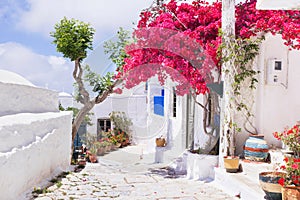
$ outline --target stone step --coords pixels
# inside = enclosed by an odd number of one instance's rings
[[[259,173],[265,171],[273,171],[274,168],[272,164],[258,162],[246,161],[241,161],[243,172],[237,173],[227,173],[225,169],[219,168],[215,168],[215,181],[214,181],[219,188],[225,191],[229,194],[234,196],[238,195],[242,199],[247,200],[260,199],[264,199],[265,194],[261,188],[259,182]]]

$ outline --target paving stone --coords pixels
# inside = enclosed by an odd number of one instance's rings
[[[47,196],[43,197],[39,197],[35,199],[37,200],[53,200],[49,197],[45,197]]]
[[[67,177],[61,180],[62,185],[59,189],[55,184],[49,188],[51,192],[35,198],[39,200],[64,199],[94,200],[98,199],[103,200],[107,199],[114,200],[154,200],[169,200],[173,199],[186,200],[215,199],[213,200],[224,199],[231,200],[236,199],[217,189],[211,184],[198,181],[190,180],[180,177],[175,179],[165,178],[156,174],[152,174],[146,169],[150,168],[145,166],[145,172],[136,172],[133,167],[142,167],[140,166],[127,166],[124,170],[122,165],[107,165],[98,163],[94,164],[88,163],[84,169],[80,172],[67,175]],[[126,169],[128,172],[124,173]]]

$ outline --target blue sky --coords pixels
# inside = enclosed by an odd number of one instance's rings
[[[56,52],[55,46],[51,43],[52,39],[49,34],[53,30],[54,24],[60,21],[64,16],[88,22],[97,30],[94,39],[94,48],[101,47],[102,43],[115,35],[120,26],[128,29],[132,29],[139,18],[139,14],[141,10],[148,7],[152,4],[153,0],[57,0],[0,0],[0,25],[1,29],[0,34],[0,69],[3,69],[15,72],[23,76],[34,84],[40,87],[47,87],[54,90],[67,92],[71,93],[73,80],[71,75],[73,67],[72,63],[62,57],[62,55]],[[99,63],[103,63],[103,68],[107,67],[109,61],[105,61],[103,55],[99,55]]]

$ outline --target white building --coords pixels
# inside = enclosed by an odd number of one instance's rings
[[[291,50],[285,45],[280,35],[275,35],[267,34],[266,39],[261,43],[259,55],[254,63],[254,68],[260,71],[258,81],[257,90],[254,91],[253,98],[254,103],[253,107],[254,121],[254,127],[258,130],[258,134],[262,134],[270,147],[280,147],[282,143],[273,137],[273,133],[276,131],[283,131],[284,127],[288,126],[290,127],[300,120],[300,101],[298,100],[300,97],[299,89],[300,79],[300,67],[297,66],[300,62],[300,50]],[[204,133],[202,124],[203,116],[203,109],[196,105],[195,109],[194,128],[192,132],[186,135],[194,135],[195,148],[202,147],[209,139]],[[250,135],[243,130],[237,137],[237,155],[242,153],[245,141]],[[184,105],[182,108],[182,119],[176,119],[184,121],[187,120],[187,115],[184,115],[189,107],[186,107],[186,97],[181,97],[178,104]],[[199,95],[197,98],[198,101],[203,102],[203,96]],[[172,101],[172,97],[170,96],[168,101]],[[192,100],[190,104],[194,104]]]
[[[62,171],[68,170],[71,156],[71,128],[72,112],[59,112],[58,107],[58,93],[45,89],[36,87],[22,77],[14,73],[0,69],[0,88],[1,91],[0,104],[0,189],[1,199],[12,200],[21,199],[25,192],[32,189],[46,179]]]

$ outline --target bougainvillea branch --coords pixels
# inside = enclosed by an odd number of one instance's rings
[[[205,76],[209,76],[211,82],[214,75],[210,70],[217,68],[216,71],[220,72],[220,60],[217,55],[217,50],[221,43],[221,39],[218,33],[221,26],[221,2],[215,2],[211,4],[200,0],[195,1],[191,4],[185,3],[179,3],[174,0],[172,0],[167,3],[153,9],[147,9],[141,13],[137,28],[134,32],[136,43],[127,48],[127,53],[130,57],[126,59],[122,70],[120,70],[116,77],[123,77],[128,75],[129,71],[143,65],[147,72],[139,77],[126,78],[132,81],[125,81],[125,86],[129,88],[140,83],[150,77],[158,74],[160,82],[163,83],[166,77],[165,73],[157,73],[157,68],[145,67],[146,64],[153,63],[157,64],[161,66],[171,68],[178,71],[184,78],[191,88],[198,94],[208,92]],[[236,5],[236,37],[241,38],[248,38],[266,33],[281,34],[283,41],[291,48],[300,49],[300,12],[295,10],[291,11],[273,10],[256,10],[256,0],[251,0]],[[180,83],[176,90],[178,91],[185,88]],[[135,73],[136,77],[141,74]],[[175,77],[171,80],[177,81]],[[186,92],[181,92],[182,96]]]

